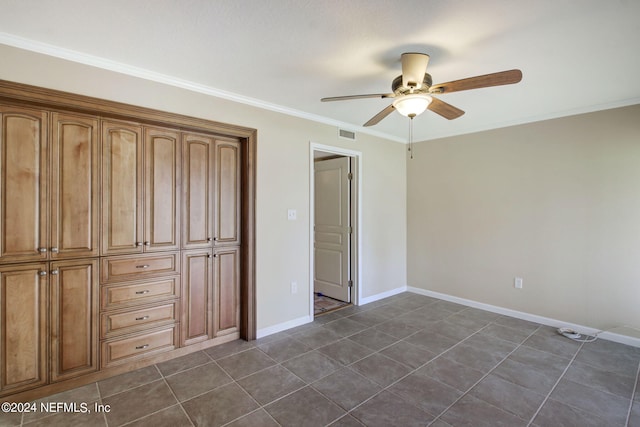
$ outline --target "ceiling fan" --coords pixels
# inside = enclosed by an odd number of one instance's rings
[[[401,57],[402,67],[402,74],[394,79],[392,83],[392,93],[341,96],[322,98],[322,102],[347,100],[365,98],[395,98],[394,102],[378,113],[365,123],[365,127],[375,125],[396,109],[399,113],[412,119],[428,109],[449,120],[456,119],[465,113],[452,105],[440,100],[432,95],[496,86],[512,84],[520,82],[522,78],[522,72],[517,69],[505,71],[473,77],[433,85],[431,75],[426,72],[429,59],[429,55],[421,53],[403,53]]]

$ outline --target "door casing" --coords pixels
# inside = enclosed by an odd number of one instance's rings
[[[351,196],[353,236],[351,260],[353,285],[351,298],[353,305],[359,305],[359,301],[362,290],[361,275],[362,267],[361,252],[362,219],[361,215],[362,197],[362,153],[358,151],[331,146],[310,142],[309,170],[310,190],[310,204],[309,241],[310,245],[309,252],[310,256],[309,265],[310,276],[308,281],[309,301],[309,314],[312,319],[314,315],[314,226],[315,222],[314,211],[315,213],[314,198],[315,179],[314,172],[314,156],[315,152],[321,152],[350,157],[352,159],[353,189]]]

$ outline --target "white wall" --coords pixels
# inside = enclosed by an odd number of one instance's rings
[[[359,133],[356,143],[339,139],[335,127],[245,105],[170,86],[0,45],[0,79],[29,84],[254,128],[258,130],[256,223],[257,253],[256,258],[258,331],[309,316],[309,267],[309,146],[311,142],[362,151],[363,167],[362,224],[364,234],[362,245],[362,297],[369,297],[406,285],[406,159],[404,145]],[[287,221],[288,208],[298,209],[297,221]],[[290,281],[298,281],[300,292],[294,296],[290,294]]]
[[[411,286],[536,315],[600,329],[605,329],[626,325],[640,329],[640,105],[627,107],[425,142],[416,145],[414,160],[408,162],[408,282]],[[513,283],[516,276],[524,278],[524,289],[516,290]],[[637,337],[637,332],[627,329],[615,331]]]

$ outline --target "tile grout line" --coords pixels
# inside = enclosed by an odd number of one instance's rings
[[[527,427],[530,427],[542,408],[546,403],[557,386],[564,377],[571,366],[582,349],[585,343],[581,341],[581,343],[577,350],[559,377],[538,407],[535,413],[531,417],[528,423],[527,422]]]
[[[435,360],[441,357],[446,353],[460,345],[495,322],[492,321],[477,331],[465,338],[459,341],[454,345],[443,351],[431,359],[385,387],[347,412],[349,414],[356,409],[380,394],[385,391],[388,391],[396,396],[396,394],[388,390],[393,386],[401,381],[429,364]],[[493,371],[497,366],[523,344],[520,343],[485,375],[475,383],[455,401],[440,414],[436,416],[429,424],[429,425],[436,421],[439,417],[465,395],[478,383]],[[407,403],[426,413],[430,414],[429,412],[407,401]],[[437,321],[441,321],[460,312],[452,312],[451,314]],[[401,341],[420,332],[421,331],[417,331],[400,340]],[[542,326],[538,326],[527,338],[534,334]],[[396,344],[397,342],[378,350],[379,352]],[[403,397],[397,396],[402,399],[406,401]],[[442,383],[436,379],[432,380]],[[449,387],[451,386],[444,384]]]
[[[631,415],[633,409],[635,396],[639,392],[638,388],[638,384],[640,381],[640,362],[639,360],[638,367],[636,374],[636,380],[634,384],[633,392],[632,392],[628,411],[625,425],[628,426],[630,421]]]
[[[429,425],[433,424],[435,422],[458,402],[463,398],[468,395],[471,390],[483,380],[498,368],[504,361],[521,347],[523,346],[525,342],[537,332],[543,326],[538,324],[538,327],[532,332],[519,344],[492,368],[478,380],[473,384],[460,396],[439,414],[434,419]],[[479,399],[484,402],[504,412],[517,417],[521,418],[514,414],[508,412],[501,408],[497,407],[489,402],[487,402],[482,399]],[[490,323],[475,333],[478,333],[494,322],[490,322]],[[448,352],[451,349],[447,349],[444,353]]]

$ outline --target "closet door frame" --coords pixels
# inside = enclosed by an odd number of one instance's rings
[[[99,116],[103,119],[119,121],[135,121],[145,125],[178,128],[185,132],[203,133],[221,137],[237,138],[242,145],[240,166],[241,196],[240,227],[242,259],[240,269],[240,338],[252,341],[256,336],[255,221],[257,130],[250,128],[187,116],[116,102],[33,86],[0,80],[0,102],[9,102],[13,105],[40,108]]]

